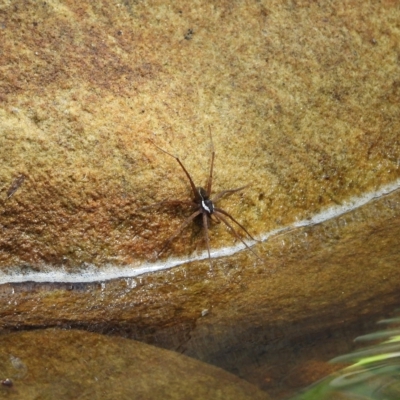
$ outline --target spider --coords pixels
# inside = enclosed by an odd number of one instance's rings
[[[219,192],[211,199],[212,189],[213,170],[214,164],[215,153],[210,130],[210,135],[212,150],[210,170],[205,190],[203,187],[196,187],[189,173],[179,158],[170,153],[158,146],[152,140],[151,142],[154,146],[164,153],[175,159],[179,164],[189,181],[194,198],[191,200],[165,200],[152,206],[165,205],[187,205],[193,208],[193,212],[170,237],[166,241],[157,255],[157,259],[161,255],[174,239],[176,239],[191,222],[197,217],[201,217],[210,266],[212,266],[208,231],[211,219],[218,223],[223,222],[236,239],[240,240],[257,258],[260,258],[249,246],[236,231],[231,224],[231,220],[244,231],[251,240],[256,241],[243,225],[237,221],[234,217],[224,210],[215,206],[216,202],[226,195],[241,191],[250,185],[246,185],[235,189],[230,189]]]

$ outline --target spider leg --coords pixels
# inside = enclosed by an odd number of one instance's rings
[[[239,226],[252,240],[257,241],[246,229],[242,224],[241,224],[234,218],[228,213],[222,209],[218,208],[214,208],[214,212],[217,211],[217,215],[220,217],[222,216],[218,214],[222,214],[223,214],[229,218]]]
[[[214,214],[210,214],[210,220],[218,224],[222,221],[213,213]]]
[[[240,240],[245,246],[248,250],[249,250],[260,260],[262,260],[262,258],[250,247],[247,244],[234,229],[231,225],[221,213],[222,210],[218,210],[214,209],[214,214],[216,214],[219,219],[223,221],[230,230],[236,238]],[[222,213],[229,216],[226,212],[225,212]],[[238,226],[242,227],[239,223]],[[234,219],[231,216],[232,220]],[[248,233],[246,230],[244,231]]]
[[[165,200],[163,201],[148,205],[148,206],[141,207],[137,210],[144,210],[155,207],[168,206],[175,206],[186,205],[197,206],[197,204],[190,200]]]
[[[225,190],[216,194],[212,200],[213,202],[214,203],[221,199],[224,196],[228,194],[231,194],[242,190],[251,185],[249,184],[244,186],[243,186],[239,188],[227,190]]]
[[[208,230],[208,226],[207,213],[205,212],[203,212],[203,217],[202,215],[203,221],[204,236],[207,248],[209,261],[210,265],[210,269],[212,270],[212,265],[210,251],[209,241]]]
[[[164,251],[173,240],[180,235],[185,228],[189,225],[191,221],[199,215],[202,211],[201,208],[190,215],[176,231],[169,238],[164,244],[159,252],[158,251],[157,258],[164,252]]]
[[[182,163],[179,158],[170,153],[158,146],[152,141],[150,142],[161,151],[168,155],[172,157],[178,162],[189,180],[191,187],[192,190],[196,200],[201,200],[201,198],[192,179],[190,175]]]
[[[206,188],[207,192],[208,197],[209,196],[211,195],[212,185],[213,170],[215,154],[215,151],[212,139],[211,130],[211,129],[209,126],[210,131],[210,135],[212,150],[211,163],[210,167],[210,171],[208,179]]]

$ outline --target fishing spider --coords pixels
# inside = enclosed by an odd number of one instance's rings
[[[242,224],[241,224],[232,216],[224,210],[215,206],[216,202],[226,195],[241,191],[250,185],[246,185],[238,188],[221,191],[212,198],[210,198],[212,191],[213,168],[214,164],[215,152],[212,140],[211,131],[210,133],[212,152],[210,170],[206,188],[200,187],[196,187],[189,173],[179,158],[156,145],[152,140],[151,143],[161,151],[173,158],[178,162],[188,179],[194,196],[193,200],[165,200],[152,206],[165,205],[186,205],[193,207],[194,211],[170,237],[166,241],[157,255],[157,259],[161,255],[174,239],[176,239],[189,224],[197,217],[201,215],[204,232],[204,238],[206,243],[210,265],[212,267],[208,232],[209,226],[209,222],[213,220],[218,223],[223,222],[229,229],[235,238],[239,240],[258,258],[260,258],[249,246],[235,230],[228,219],[232,221],[242,229],[247,234],[250,239],[255,240]]]

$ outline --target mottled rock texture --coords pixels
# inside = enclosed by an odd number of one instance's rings
[[[148,143],[149,139],[182,158],[198,185],[205,185],[210,153],[208,130],[211,125],[216,151],[215,191],[253,183],[244,193],[223,200],[221,204],[255,234],[274,229],[400,177],[399,166],[399,28],[400,12],[396,2],[265,1],[171,2],[160,1],[91,2],[25,1],[4,2],[0,7],[1,66],[0,106],[0,268],[26,264],[40,269],[45,263],[75,270],[82,262],[124,264],[152,258],[165,239],[177,228],[188,211],[178,209],[142,212],[139,207],[169,198],[190,198],[187,181],[177,163]],[[170,254],[187,255],[197,248],[203,249],[202,237],[188,229],[174,244]],[[212,228],[211,243],[217,248],[233,241],[221,225]],[[8,198],[20,176],[26,177],[21,186]]]
[[[53,267],[75,272],[89,263],[100,269],[108,265],[133,265],[150,260],[191,211],[176,207],[146,209],[142,207],[168,199],[190,199],[189,183],[176,161],[156,148],[150,141],[181,158],[198,186],[206,183],[211,152],[209,132],[210,126],[216,151],[214,191],[252,184],[245,191],[223,199],[220,204],[256,236],[280,228],[400,178],[399,99],[400,89],[400,9],[396,1],[210,1],[38,2],[20,0],[0,4],[0,269],[21,273]],[[321,225],[295,230],[254,247],[262,260],[247,252],[215,260],[212,273],[207,262],[198,262],[134,279],[88,284],[7,284],[0,287],[1,331],[46,326],[77,327],[136,338],[197,357],[245,376],[257,364],[269,364],[264,355],[288,347],[302,337],[355,322],[361,317],[375,319],[400,301],[399,238],[400,205],[399,192]],[[186,256],[205,247],[198,227],[194,223],[174,242],[164,256]],[[210,227],[211,248],[220,248],[235,241],[222,224]],[[268,386],[265,370],[260,366],[258,385]]]
[[[210,366],[185,356],[126,339],[118,338],[107,338],[101,335],[79,331],[50,329],[6,335],[1,337],[0,358],[1,380],[11,379],[13,386],[0,385],[0,397],[10,399],[57,399],[61,400],[80,399],[99,399],[156,400],[162,399],[181,400],[194,399],[268,400],[268,395],[246,382],[218,368]]]

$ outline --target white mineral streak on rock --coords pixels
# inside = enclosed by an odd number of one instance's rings
[[[94,265],[90,265],[86,264],[85,269],[78,272],[68,272],[59,267],[55,268],[48,266],[41,272],[31,272],[24,274],[19,274],[11,272],[0,271],[0,284],[11,283],[18,283],[31,281],[36,282],[44,282],[67,283],[104,281],[121,278],[130,278],[148,273],[169,269],[189,262],[207,259],[208,255],[207,251],[203,251],[202,253],[189,258],[180,259],[174,258],[170,258],[164,261],[160,260],[153,263],[148,262],[140,265],[128,265],[124,266],[106,265],[99,268]],[[285,227],[261,234],[257,239],[263,242],[276,235],[295,228],[315,225],[347,213],[400,188],[400,179],[393,183],[385,186],[374,192],[367,193],[359,197],[350,200],[340,205],[331,207],[305,220],[297,221],[290,225]],[[216,258],[230,256],[245,249],[244,245],[241,243],[234,246],[211,250],[211,257]],[[246,241],[250,247],[257,242],[251,241]]]

